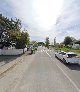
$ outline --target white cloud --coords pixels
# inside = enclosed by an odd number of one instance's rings
[[[46,36],[49,36],[51,41],[53,41],[55,36],[57,38],[57,42],[59,42],[63,41],[64,37],[68,35],[76,37],[78,40],[80,37],[79,38],[80,30],[80,0],[64,0],[64,7],[63,4],[63,0],[0,0],[0,11],[4,13],[4,15],[5,15],[12,17],[13,17],[13,16],[18,18],[21,19],[21,20],[23,24],[27,29],[28,30],[31,37],[31,39],[36,40],[44,40]],[[59,16],[58,20],[57,21],[57,25],[55,29],[55,23],[58,16]],[[63,9],[62,7],[63,5]]]
[[[23,23],[23,24],[27,25],[29,30],[30,30],[29,32],[32,39],[36,38],[36,40],[39,39],[37,40],[41,40],[43,39],[47,36],[50,35],[48,36],[52,36],[49,38],[53,39],[54,38],[56,33],[54,31],[54,25],[56,22],[57,17],[60,15],[62,6],[63,4],[63,0],[6,0],[9,5],[10,3],[10,5],[13,9],[12,11],[13,15],[21,19]],[[55,35],[52,35],[53,34]]]
[[[47,30],[48,28],[48,30],[52,28],[51,27],[53,26],[54,23],[55,25],[56,19],[60,13],[59,10],[61,9],[62,3],[63,2],[59,2],[59,0],[53,1],[55,0],[35,0],[33,6],[34,4],[34,10],[36,14],[37,18],[37,20],[40,22],[38,22],[40,26]],[[63,0],[60,0],[61,1]]]
[[[72,36],[76,38],[76,39],[80,39],[79,34],[80,36],[80,30],[79,32],[80,28],[80,1],[78,0],[65,0],[62,14],[60,16],[58,19],[56,29],[58,30],[56,31],[58,34],[57,33],[58,41],[59,42],[63,41],[63,38],[66,36]]]

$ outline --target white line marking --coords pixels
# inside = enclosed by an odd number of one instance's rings
[[[37,51],[38,52],[43,52],[52,51],[50,50],[43,50],[45,49]]]
[[[46,50],[46,54],[50,57],[51,57],[47,52]]]
[[[74,86],[77,90],[79,92],[80,92],[80,90],[76,84],[75,84],[73,80],[71,80],[71,79],[64,71],[59,65],[55,62],[57,66],[67,78]],[[50,54],[46,52],[49,57],[51,57]],[[51,59],[52,59],[53,58],[51,58]],[[53,61],[54,61],[54,60],[53,59]]]
[[[77,86],[73,81],[72,79],[71,81],[71,79],[64,71],[58,64],[56,64],[57,66],[63,73],[69,80],[74,86],[78,91],[79,92],[80,92],[80,90]]]

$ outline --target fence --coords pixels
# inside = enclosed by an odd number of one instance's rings
[[[0,49],[0,55],[17,55],[24,54],[22,53],[27,51],[27,48],[25,48],[23,52],[23,49],[10,49],[4,50],[6,49]]]

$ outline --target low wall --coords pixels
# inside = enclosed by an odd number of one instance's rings
[[[24,48],[24,52],[28,51],[27,50],[27,48]]]
[[[23,49],[7,49],[9,50],[0,49],[0,55],[18,55],[23,54]],[[27,50],[27,48],[25,48],[24,51],[25,53]]]

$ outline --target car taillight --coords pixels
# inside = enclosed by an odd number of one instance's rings
[[[70,58],[68,55],[67,58]]]
[[[73,58],[71,56],[67,56],[67,58]]]

